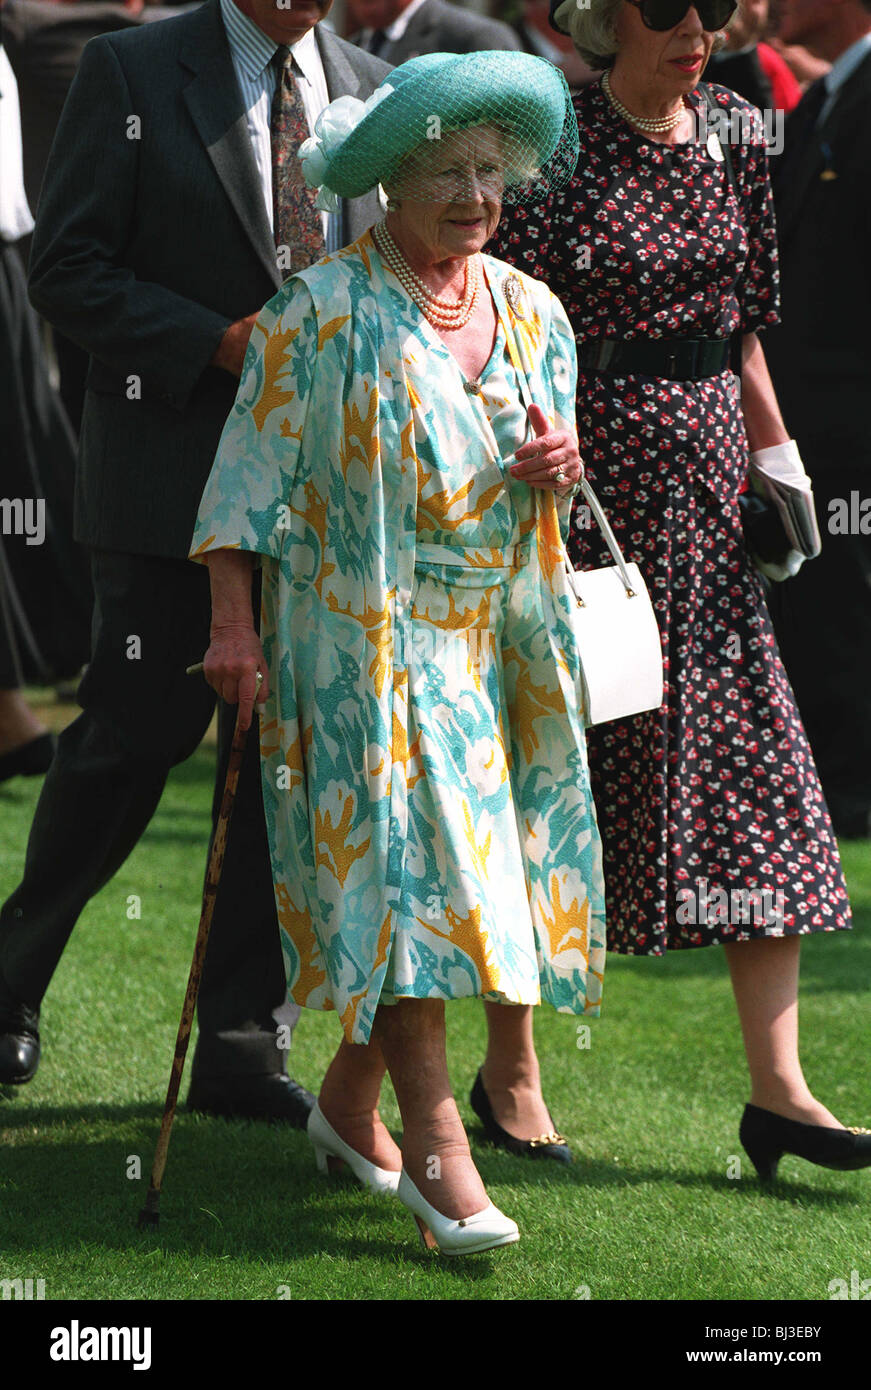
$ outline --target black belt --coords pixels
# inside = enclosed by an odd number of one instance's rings
[[[578,344],[578,365],[582,369],[621,375],[637,374],[679,380],[691,380],[718,375],[726,369],[730,362],[731,338],[701,339],[670,339],[597,340]]]

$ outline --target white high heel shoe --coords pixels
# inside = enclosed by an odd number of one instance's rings
[[[456,1256],[481,1252],[496,1247],[513,1243],[519,1240],[519,1231],[515,1222],[506,1216],[491,1203],[484,1209],[467,1217],[456,1220],[445,1217],[426,1201],[403,1169],[400,1176],[397,1193],[399,1199],[414,1215],[423,1245],[429,1249],[437,1248],[445,1256]]]
[[[327,1121],[316,1101],[309,1115],[307,1126],[307,1133],[314,1149],[318,1171],[325,1172],[344,1162],[363,1185],[376,1192],[396,1194],[400,1179],[400,1173],[382,1169],[371,1163],[345,1143]]]

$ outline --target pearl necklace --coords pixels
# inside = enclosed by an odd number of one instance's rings
[[[675,128],[682,117],[685,109],[682,101],[675,112],[663,118],[649,118],[637,116],[629,111],[616,97],[611,88],[608,70],[603,73],[601,83],[602,89],[613,108],[625,119],[644,132],[655,134],[663,134]]]
[[[448,301],[438,298],[413,271],[383,224],[379,224],[373,230],[373,237],[379,251],[410,297],[418,306],[424,315],[434,326],[448,330],[458,330],[468,323],[475,306],[479,292],[478,256],[467,258],[465,264],[463,297],[458,301]]]

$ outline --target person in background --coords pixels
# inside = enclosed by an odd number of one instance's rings
[[[826,60],[810,52],[808,48],[801,44],[785,42],[779,32],[780,5],[779,0],[772,0],[766,41],[784,60],[803,91],[813,82],[824,76],[831,66]]]
[[[86,560],[70,536],[76,444],[61,403],[51,385],[38,322],[28,302],[20,248],[34,224],[23,184],[21,127],[16,80],[4,48],[0,47],[0,435],[3,441],[2,495],[0,521],[0,783],[21,775],[41,775],[47,771],[53,755],[53,737],[28,704],[22,689],[27,680],[48,683],[76,674],[87,657],[91,595]]]
[[[871,3],[847,0],[781,0],[780,33],[785,42],[803,44],[831,67],[811,86],[785,125],[785,149],[773,164],[782,284],[782,322],[766,339],[772,377],[814,485],[823,549],[818,559],[783,586],[774,610],[776,634],[815,756],[836,831],[845,838],[871,837],[871,684],[868,679],[871,648],[871,345],[868,334],[871,305]]]
[[[579,56],[567,35],[557,32],[549,23],[549,0],[522,0],[519,7],[520,15],[513,26],[525,51],[541,56],[552,62],[563,71],[571,91],[579,90],[597,75]]]
[[[412,57],[431,52],[467,53],[484,50],[516,50],[520,48],[518,37],[508,25],[462,8],[445,0],[348,0],[347,8],[352,24],[359,26],[350,40],[392,64],[399,64]]]
[[[318,212],[303,187],[297,151],[331,97],[369,94],[388,68],[318,25],[332,0],[287,6],[271,0],[210,0],[178,18],[96,37],[86,47],[68,97],[45,175],[33,241],[30,292],[35,308],[91,354],[76,483],[76,536],[90,548],[96,602],[92,657],[78,694],[83,713],[63,732],[31,826],[23,879],[0,910],[0,1081],[28,1082],[40,1064],[39,1006],[70,935],[85,905],[126,861],[158,806],[169,770],[197,749],[215,710],[215,695],[202,678],[185,675],[210,644],[208,577],[185,559],[198,503],[235,392],[254,319],[289,272],[344,244],[381,216],[376,194],[342,203],[332,215]],[[305,1125],[313,1098],[285,1072],[288,1032],[298,1017],[286,995],[255,742],[250,740],[241,772],[200,991],[189,1104],[199,1110]],[[221,704],[215,812],[219,809],[235,715]]]
[[[177,6],[148,4],[141,0],[39,0],[6,0],[0,19],[2,39],[18,83],[21,111],[25,188],[31,209],[37,209],[43,177],[61,112],[84,49],[90,39],[104,33],[133,28],[195,8],[197,4]],[[55,328],[51,334],[60,381],[58,390],[74,433],[80,430],[89,355]],[[29,262],[30,236],[21,245],[23,263]]]
[[[796,453],[771,385],[760,335],[779,318],[776,237],[763,124],[746,101],[714,83],[707,94],[724,112],[742,112],[747,136],[731,145],[733,188],[719,142],[696,139],[705,98],[698,88],[710,54],[734,7],[729,0],[592,0],[589,9],[565,0],[555,10],[587,61],[599,61],[606,71],[573,99],[582,150],[574,180],[536,208],[505,219],[495,243],[501,257],[546,280],[567,309],[578,347],[577,419],[581,458],[627,558],[640,564],[661,628],[666,694],[662,709],[588,730],[591,777],[603,847],[609,950],[640,957],[721,946],[730,972],[751,1084],[738,1133],[762,1180],[771,1180],[785,1151],[832,1168],[871,1166],[871,1132],[844,1127],[809,1089],[798,1051],[798,985],[801,938],[850,928],[851,914],[838,849],[806,736],[774,640],[763,586],[745,545],[738,498],[752,459],[794,461]],[[573,564],[584,569],[611,563],[605,544],[576,504],[568,545]],[[843,660],[832,651],[833,674]]]
[[[793,109],[801,98],[801,88],[782,56],[762,39],[768,26],[769,10],[768,0],[739,0],[738,9],[729,26],[725,47],[720,52],[712,54],[709,65],[709,78],[729,87],[761,110],[781,110],[787,112]]]

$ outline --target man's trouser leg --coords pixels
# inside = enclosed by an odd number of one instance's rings
[[[202,682],[184,676],[185,666],[201,657],[208,630],[208,574],[182,561],[95,551],[92,566],[95,594],[92,658],[78,692],[82,713],[59,737],[56,755],[45,780],[29,835],[23,880],[0,911],[0,973],[11,991],[33,1007],[39,1006],[82,908],[126,860],[153,815],[171,767],[193,753],[209,724],[215,696]]]
[[[238,1074],[260,1074],[283,1071],[291,1033],[301,1010],[287,1002],[285,974],[281,950],[261,789],[257,715],[246,741],[198,999],[199,1035],[191,1075],[201,1078]],[[219,752],[212,820],[217,821],[238,709],[219,702]]]
[[[822,542],[822,555],[805,563],[795,577],[773,588],[771,607],[776,636],[816,761],[836,832],[848,836],[868,836],[871,806],[871,537],[857,528],[855,500],[871,495],[867,471],[819,469],[813,472],[814,492]]]

